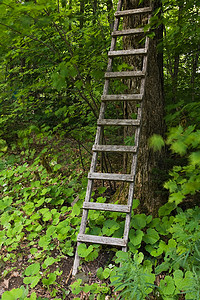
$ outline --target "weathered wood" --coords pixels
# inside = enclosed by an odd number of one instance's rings
[[[101,180],[116,181],[133,182],[134,178],[134,176],[127,174],[120,174],[104,173],[97,173],[93,172],[88,174],[88,178],[91,179],[96,180],[94,179]]]
[[[147,53],[147,49],[143,48],[139,49],[132,49],[124,50],[110,51],[108,52],[108,56],[110,57],[121,56],[136,55],[146,55]]]
[[[139,126],[140,124],[140,120],[134,119],[133,120],[129,119],[100,119],[102,120],[98,120],[97,123],[98,126]]]
[[[87,202],[88,203],[83,203],[83,208],[86,209],[97,210],[108,211],[119,212],[130,213],[131,209],[131,206],[129,205],[123,205],[111,204],[103,203]]]
[[[101,98],[102,101],[129,101],[142,100],[143,96],[143,94],[120,94],[116,95],[103,95]]]
[[[118,31],[113,31],[112,36],[114,37],[119,36],[130,35],[144,33],[144,28],[138,28],[134,29],[130,29]]]
[[[148,13],[152,11],[152,8],[150,7],[143,7],[145,8],[134,9],[130,10],[118,11],[115,12],[115,17],[128,16],[139,14]]]
[[[72,274],[72,276],[75,276],[77,272],[79,266],[80,260],[80,258],[78,254],[78,248],[80,244],[80,242],[77,242],[75,255],[73,267]]]
[[[140,77],[144,77],[145,75],[146,74],[142,71],[125,71],[121,72],[106,72],[105,74],[105,78],[125,78]]]
[[[120,17],[142,14],[151,12],[151,8],[149,7],[121,11],[122,7],[122,0],[119,0],[114,24],[114,29],[112,34],[111,45],[108,55],[108,60],[107,71],[105,74],[105,81],[99,117],[97,124],[97,130],[93,152],[92,160],[90,170],[88,183],[85,200],[83,204],[83,214],[79,234],[77,238],[77,247],[83,242],[103,244],[110,245],[121,246],[123,251],[127,250],[128,237],[131,217],[132,203],[134,188],[134,182],[136,173],[137,159],[137,152],[139,143],[142,102],[141,102],[141,108],[138,108],[137,119],[104,119],[106,105],[106,101],[142,101],[144,92],[147,64],[148,40],[146,36],[145,48],[139,49],[115,50],[117,36],[130,35],[144,33],[144,28],[139,28],[123,30],[118,31]],[[126,213],[126,217],[124,231],[123,239],[102,236],[86,235],[85,232],[87,221],[88,213],[88,209],[95,210],[112,211]],[[98,203],[90,202],[92,190],[93,182],[96,178],[98,180],[119,181],[130,182],[129,187],[129,191],[127,205],[122,205],[106,203]],[[131,174],[123,174],[101,173],[96,173],[97,158],[98,152],[134,152],[131,169]],[[101,141],[101,137],[103,132],[103,126],[137,126],[135,132],[135,146],[107,145],[99,145]],[[117,78],[131,78],[133,77],[141,77],[141,81],[140,94],[132,94],[108,95],[110,80],[108,79]],[[113,58],[117,56],[127,56],[129,55],[144,55],[142,71],[112,72],[112,66]],[[76,249],[75,259],[73,269],[73,275],[76,275],[79,264],[79,259],[78,252]]]
[[[120,246],[122,247],[126,246],[126,242],[122,239],[118,238],[114,238],[101,236],[90,235],[82,234],[78,234],[77,239],[77,241],[81,242],[85,242],[101,244],[110,245]]]
[[[136,153],[137,149],[137,147],[133,146],[116,145],[94,145],[92,149],[93,151],[100,152],[111,152],[132,153]]]

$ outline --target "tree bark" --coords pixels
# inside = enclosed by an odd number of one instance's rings
[[[114,19],[113,6],[112,0],[106,0],[107,9],[108,13],[108,19],[110,27],[110,31],[112,32],[114,23]]]
[[[164,116],[163,82],[162,69],[162,55],[157,53],[157,45],[162,35],[162,32],[156,32],[154,39],[150,39],[149,44],[148,60],[146,81],[142,113],[142,122],[140,134],[140,139],[138,157],[137,172],[135,186],[135,195],[134,197],[140,200],[140,212],[150,213],[156,215],[159,207],[167,201],[159,193],[162,188],[159,184],[162,173],[161,173],[164,168],[164,155],[163,151],[159,152],[154,152],[149,145],[149,138],[154,134],[158,134],[163,136],[165,131]],[[133,17],[125,18],[123,26],[125,28],[133,28],[138,26],[142,22],[146,22],[147,17],[143,16],[137,16]],[[141,36],[124,38],[124,49],[137,48],[141,39]],[[130,9],[149,6],[149,1],[144,0],[140,6],[138,0],[125,0],[124,5],[124,9]],[[129,65],[131,61],[134,70],[140,70],[141,66],[141,58],[136,59],[135,57],[129,59]],[[127,108],[129,116],[134,109],[130,103]],[[130,83],[130,87],[138,88],[133,81]],[[154,7],[158,5],[154,2]]]
[[[85,5],[85,0],[81,0],[80,3],[80,29],[82,29],[84,24],[84,19]]]

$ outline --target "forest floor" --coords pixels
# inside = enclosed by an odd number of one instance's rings
[[[69,293],[64,299],[73,299],[77,296],[71,294],[70,286],[74,281],[80,278],[83,283],[92,284],[101,282],[96,275],[96,273],[99,267],[103,267],[107,264],[110,259],[110,253],[107,251],[103,251],[105,252],[100,253],[97,259],[91,262],[85,263],[83,264],[80,272],[74,277],[72,276],[72,272],[74,257],[67,256],[58,263],[60,271],[62,271],[62,275],[57,279],[58,286],[57,288],[58,292],[56,297],[63,299],[63,290]],[[16,262],[0,262],[0,272],[1,276],[0,283],[0,297],[5,291],[9,291],[13,289],[20,288],[23,284],[25,288],[26,287],[23,283],[23,277],[22,275],[25,268],[29,265],[28,261],[31,257],[29,249],[25,247],[23,251]],[[36,292],[37,296],[46,299],[52,299],[52,297],[49,290],[39,283],[35,288],[29,290],[29,294]],[[82,291],[79,296],[80,299],[87,299],[87,295]],[[54,264],[51,269],[51,272],[55,271],[55,270],[58,265]],[[52,256],[56,257],[58,253],[54,252]],[[5,249],[1,249],[0,256],[4,250]]]

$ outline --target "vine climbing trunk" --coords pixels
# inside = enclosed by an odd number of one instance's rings
[[[134,197],[140,200],[140,209],[142,212],[149,213],[156,215],[159,206],[163,204],[165,200],[158,191],[162,189],[161,178],[162,171],[164,168],[164,151],[158,152],[154,152],[149,145],[149,139],[153,134],[158,134],[163,136],[165,131],[164,116],[163,82],[162,69],[162,53],[158,53],[157,49],[157,45],[162,35],[162,28],[158,28],[153,39],[150,39],[149,44],[148,58],[147,73],[142,111],[142,123],[140,135],[140,142],[138,156],[137,173],[136,171],[135,193]],[[144,20],[138,19],[142,16],[137,16],[135,17],[128,17],[124,19],[123,27],[126,29],[141,24],[141,20],[145,25],[147,22],[146,17],[142,15]],[[125,49],[133,48],[137,48],[139,43],[141,43],[141,36],[139,35],[135,37],[125,37],[123,41]],[[144,0],[140,6],[139,4],[140,0],[124,0],[124,9],[128,10],[140,7],[141,6],[149,6],[149,0]],[[131,61],[132,65],[135,70],[140,68],[141,62],[139,58]],[[133,110],[131,103],[126,108],[126,114],[130,115]],[[129,86],[130,89],[137,88],[130,79]],[[154,9],[158,7],[161,4],[158,2],[154,2]]]

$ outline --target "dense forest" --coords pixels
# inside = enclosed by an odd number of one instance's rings
[[[0,0],[0,165],[0,273],[0,294],[2,300],[89,299],[160,299],[168,300],[177,299],[200,299],[200,208],[199,204],[200,180],[200,57],[200,6],[198,0],[160,0],[145,31],[151,40],[157,39],[157,47],[162,85],[164,115],[163,122],[163,135],[157,134],[150,136],[148,142],[152,152],[161,156],[164,168],[152,170],[159,187],[156,191],[157,210],[151,211],[149,205],[144,209],[140,200],[134,199],[128,247],[128,252],[123,252],[116,247],[104,246],[97,244],[81,244],[78,249],[81,262],[78,275],[72,278],[72,269],[77,237],[81,221],[82,208],[87,186],[87,176],[89,169],[104,81],[115,11],[117,7],[117,0],[56,0],[38,0],[31,1]],[[96,211],[89,214],[88,230],[91,234],[118,237],[123,233],[123,220],[119,213]],[[107,196],[114,200],[117,192],[106,185],[97,188],[93,195],[96,201],[102,203]],[[122,70],[127,63],[123,61],[115,66],[118,71]],[[125,82],[121,81],[114,89],[123,90]],[[121,136],[128,145],[131,137]],[[162,32],[158,39],[156,34],[157,30]],[[124,40],[119,41],[123,46]],[[116,138],[114,132],[112,138]]]

